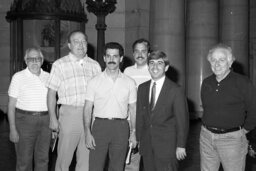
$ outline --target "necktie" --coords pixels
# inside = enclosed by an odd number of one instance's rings
[[[150,105],[150,109],[153,110],[155,105],[155,101],[156,91],[156,84],[154,81],[151,91],[151,96]]]

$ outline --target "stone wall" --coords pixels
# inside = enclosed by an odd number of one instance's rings
[[[0,85],[0,109],[4,111],[5,112],[7,112],[8,97],[7,93],[9,85],[10,79],[10,32],[9,24],[6,20],[5,18],[7,11],[9,11],[11,3],[11,1],[9,0],[1,0],[0,7],[0,54],[1,52],[0,59],[0,80],[1,78]]]

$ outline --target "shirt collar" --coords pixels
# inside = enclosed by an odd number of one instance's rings
[[[118,73],[118,78],[121,78],[123,76],[121,71],[120,70],[119,68]],[[107,73],[106,72],[106,68],[103,73],[105,75],[103,76],[109,77]]]
[[[29,71],[28,67],[26,67],[25,72],[26,75],[30,77],[35,77],[33,76],[40,77],[42,74],[43,70],[41,68],[40,75],[38,75],[38,76],[34,74]]]
[[[138,68],[137,64],[135,62],[134,67],[136,69],[148,69],[148,65],[147,64],[141,68]]]
[[[155,81],[156,83],[157,87],[159,84],[159,86],[162,85],[163,85],[164,81],[166,76],[163,76],[163,77],[156,81],[152,80],[151,78],[151,84],[152,86]]]
[[[71,61],[75,62],[79,62],[83,63],[83,62],[87,61],[88,57],[87,54],[85,55],[86,56],[81,59],[77,58],[75,55],[70,52],[69,53],[69,57]]]

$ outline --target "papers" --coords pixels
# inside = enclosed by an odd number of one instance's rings
[[[53,152],[55,148],[58,138],[58,133],[56,132],[52,132],[52,136],[51,143],[50,148],[51,146],[51,151]]]
[[[132,143],[129,144],[129,148],[126,158],[126,162],[124,163],[129,164],[130,164],[131,160],[131,155],[132,147]]]

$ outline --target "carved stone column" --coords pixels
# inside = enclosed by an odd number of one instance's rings
[[[88,11],[94,13],[97,17],[97,23],[95,26],[97,30],[97,55],[96,59],[102,67],[103,69],[105,64],[103,58],[104,51],[103,53],[105,42],[105,31],[107,27],[107,26],[105,23],[105,18],[108,14],[113,12],[115,9],[116,0],[86,0],[87,8]]]

